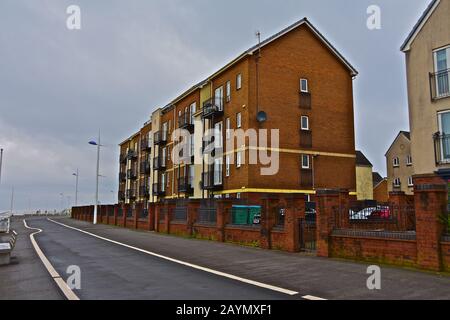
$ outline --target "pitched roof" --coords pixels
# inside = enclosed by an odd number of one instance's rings
[[[418,21],[415,25],[402,45],[400,50],[404,52],[408,51],[410,50],[410,46],[415,39],[417,35],[421,30],[439,4],[441,0],[432,0],[432,1],[428,6]]]
[[[372,173],[373,183],[373,187],[377,186],[380,182],[384,180],[384,179],[378,172],[374,172]]]
[[[370,162],[362,152],[357,150],[356,153],[356,165],[359,166],[368,166],[373,167],[372,163]]]
[[[289,26],[258,44],[251,47],[245,51],[236,58],[230,62],[213,74],[207,78],[208,79],[203,80],[186,91],[173,100],[162,109],[167,110],[174,104],[191,93],[195,90],[201,88],[208,82],[213,78],[238,62],[244,58],[252,55],[261,48],[303,25],[308,26],[313,33],[325,44],[328,48],[350,71],[352,76],[357,76],[358,72],[319,31],[315,28],[309,20],[305,17]]]
[[[385,157],[389,152],[390,150],[393,146],[400,135],[402,135],[408,139],[409,140],[411,140],[410,136],[410,132],[408,131],[400,131],[396,137],[393,141],[388,149],[385,154]]]

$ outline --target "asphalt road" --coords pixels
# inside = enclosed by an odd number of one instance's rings
[[[40,247],[53,266],[64,279],[68,278],[67,267],[74,265],[79,266],[81,271],[81,289],[73,291],[82,299],[147,299],[156,300],[160,299],[183,300],[187,299],[202,300],[222,299],[227,300],[271,300],[299,298],[288,295],[223,277],[172,262],[90,236],[74,230],[69,229],[43,219],[27,219],[29,227],[43,229],[42,233],[35,236]]]

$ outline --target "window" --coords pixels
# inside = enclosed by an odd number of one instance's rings
[[[410,155],[408,155],[406,159],[406,163],[409,167],[410,166],[412,165],[412,156]]]
[[[241,128],[241,113],[237,113],[236,116],[236,126],[237,128]]]
[[[241,199],[241,193],[237,193],[236,196],[237,199]]]
[[[165,192],[163,191],[165,191],[166,175],[167,174],[163,173],[161,175],[161,183],[160,185],[161,191]]]
[[[165,140],[166,140],[168,131],[168,123],[166,122],[164,122],[162,126],[162,139]]]
[[[309,117],[307,116],[302,116],[301,119],[301,130],[305,130],[308,131],[309,129]]]
[[[229,102],[230,102],[231,98],[231,83],[232,82],[228,81],[226,83],[226,101]]]
[[[196,112],[196,102],[195,102],[191,104],[189,108],[190,116],[190,124],[194,124],[194,115]]]
[[[215,148],[222,148],[223,144],[223,131],[222,126],[223,128],[222,122],[219,122],[215,124],[214,140],[214,144]]]
[[[231,125],[230,118],[226,118],[226,139],[230,139],[231,137]]]
[[[396,158],[393,158],[393,167],[399,167],[400,165],[400,161],[398,157],[394,157]]]
[[[168,132],[166,132],[170,134],[171,132],[172,122],[170,119],[168,122]]]
[[[300,91],[306,93],[308,92],[308,80],[306,79],[300,79]]]
[[[395,178],[393,184],[394,187],[401,187],[401,179],[399,178]]]
[[[167,187],[171,186],[170,185],[170,172],[167,172]]]
[[[190,155],[191,157],[195,155],[195,147],[194,138],[194,134],[191,134],[190,137],[190,142],[189,140],[190,146]]]
[[[166,161],[166,157],[167,151],[165,146],[162,150],[162,158],[161,160],[164,165]]]
[[[302,155],[301,159],[302,163],[301,166],[302,164],[302,169],[310,169],[310,160],[309,155]]]
[[[217,107],[218,111],[223,111],[223,86],[219,87],[220,88],[215,89],[215,106]]]
[[[236,89],[239,90],[242,88],[242,75],[240,74],[238,74],[236,78]]]
[[[448,96],[450,93],[449,71],[450,67],[450,46],[445,48],[439,49],[434,52],[434,64],[436,75],[436,82],[437,96],[440,97]]]
[[[411,187],[414,185],[413,182],[413,177],[411,176],[409,177],[408,178],[408,186]]]
[[[226,157],[226,177],[229,177],[230,175],[230,157],[228,154]]]
[[[214,160],[214,185],[221,185],[222,183],[222,158],[219,158]]]
[[[439,144],[440,154],[437,155],[440,156],[439,163],[446,163],[450,162],[450,138],[449,140],[450,134],[450,111],[445,111],[447,112],[442,112],[438,113],[438,120],[440,136],[438,142]]]
[[[167,156],[167,160],[171,161],[170,160],[171,153],[170,150],[170,146],[167,146],[167,151],[166,152]]]
[[[239,168],[241,167],[242,163],[242,151],[237,151],[236,156],[236,167]]]

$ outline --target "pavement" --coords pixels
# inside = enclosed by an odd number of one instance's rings
[[[263,300],[286,299],[301,299],[306,296],[328,299],[450,299],[450,277],[435,273],[428,273],[393,267],[381,266],[382,285],[381,290],[369,290],[366,285],[368,264],[358,263],[238,246],[231,244],[183,238],[149,232],[132,230],[103,225],[95,225],[66,218],[57,218],[52,220],[110,240],[166,257],[166,259],[154,256],[71,229],[42,218],[30,218],[26,220],[30,227],[40,228],[44,231],[36,236],[36,240],[44,253],[61,276],[67,278],[67,266],[76,265],[81,268],[81,289],[74,292],[82,299],[173,299],[177,300],[254,299]],[[168,260],[170,258],[268,285],[299,292],[294,296],[200,270]],[[20,256],[26,257],[32,254],[27,232],[16,228],[23,232],[17,245],[18,264],[6,267],[12,272],[21,265]],[[47,296],[58,295],[57,287],[50,288],[52,280],[42,267],[36,277],[48,286]],[[0,298],[10,297],[3,286],[4,269],[0,266]],[[33,265],[33,272],[38,272],[39,265],[34,254]],[[13,221],[13,227],[20,225],[21,221]],[[34,294],[28,293],[25,298],[31,298]],[[28,251],[23,251],[27,243]],[[14,282],[10,280],[9,289]],[[29,284],[36,293],[34,285]]]

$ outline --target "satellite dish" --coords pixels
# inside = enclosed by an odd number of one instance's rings
[[[266,121],[267,119],[267,115],[264,111],[260,111],[259,113],[258,111],[257,117],[257,121],[261,123]]]

